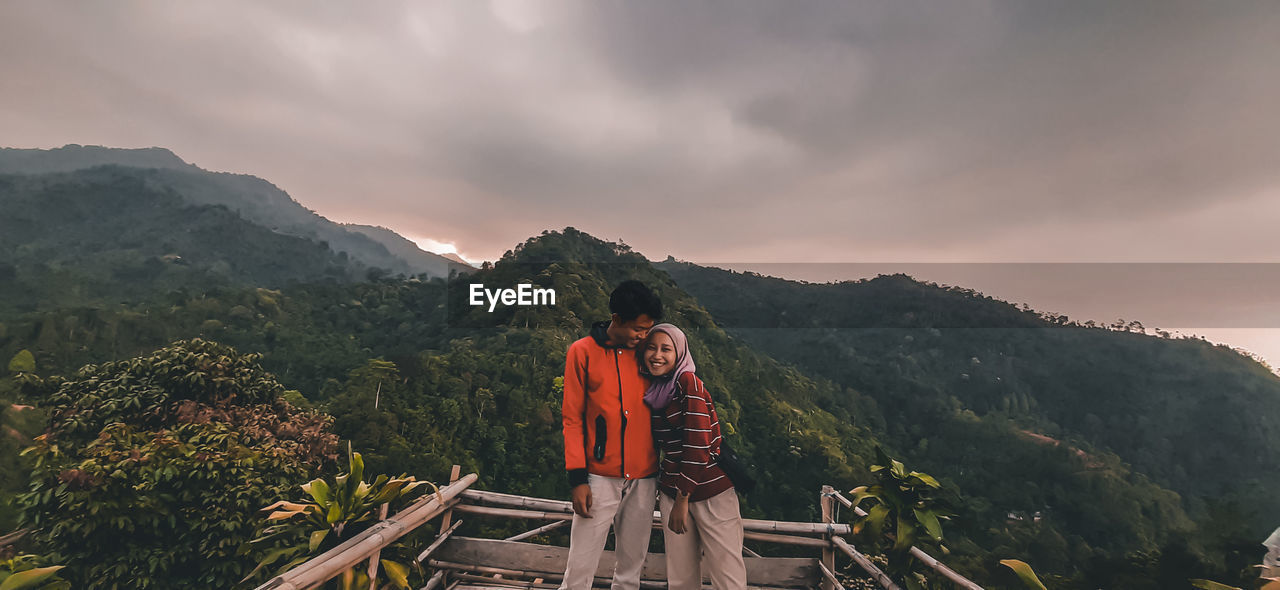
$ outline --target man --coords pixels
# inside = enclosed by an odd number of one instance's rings
[[[635,350],[652,326],[663,317],[661,301],[641,282],[632,280],[621,283],[609,297],[610,320],[593,324],[590,335],[573,343],[567,352],[562,412],[566,467],[572,491],[573,516],[568,562],[561,590],[590,590],[611,525],[614,531],[617,560],[611,590],[637,590],[647,551],[656,496],[657,453],[650,424],[650,411],[643,401],[648,382],[640,372]]]

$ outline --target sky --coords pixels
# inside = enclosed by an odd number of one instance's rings
[[[646,255],[712,263],[1189,263],[1272,262],[1280,259],[1280,115],[1280,75],[1280,6],[1273,2],[1134,1],[1010,2],[994,0],[823,2],[537,2],[525,0],[378,3],[221,1],[94,3],[35,0],[3,3],[0,19],[0,145],[44,149],[71,143],[125,147],[161,146],[206,169],[254,174],[276,183],[305,205],[336,221],[384,225],[436,251],[456,251],[471,260],[491,259],[541,230],[572,226],[606,239],[624,241]],[[1280,337],[1269,335],[1271,345],[1267,357],[1280,359]],[[1249,329],[1239,320],[1211,328]],[[1218,304],[1189,298],[1184,306]]]

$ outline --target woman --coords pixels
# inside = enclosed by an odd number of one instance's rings
[[[652,409],[654,435],[663,453],[659,483],[661,511],[667,524],[664,532],[669,590],[699,590],[705,568],[715,590],[740,590],[746,588],[746,572],[743,557],[743,530],[737,495],[729,479],[717,463],[721,440],[720,426],[710,396],[697,376],[684,333],[670,323],[653,326],[641,350],[642,365],[652,379],[644,400]]]

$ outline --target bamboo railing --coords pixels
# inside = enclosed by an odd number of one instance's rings
[[[566,526],[572,519],[571,502],[469,489],[477,479],[476,473],[460,477],[456,465],[449,482],[437,495],[427,496],[338,546],[263,583],[257,590],[299,590],[316,587],[369,560],[371,579],[376,572],[376,556],[385,547],[436,517],[440,517],[439,534],[417,557],[418,562],[436,570],[421,590],[468,590],[481,588],[530,589],[556,588],[563,572],[562,548],[528,543],[523,540]],[[823,522],[797,522],[743,519],[744,536],[747,541],[816,549],[822,553],[819,559],[776,558],[762,557],[746,548],[750,583],[753,575],[775,583],[748,587],[773,590],[797,587],[797,568],[811,571],[802,587],[820,586],[824,590],[844,590],[836,574],[835,555],[843,553],[885,590],[902,590],[882,571],[843,537],[852,534],[850,525],[836,522],[837,503],[865,515],[829,486],[824,486],[819,496]],[[452,536],[462,523],[454,513],[545,522],[528,531],[500,540],[470,539]],[[983,589],[916,548],[911,552],[925,564],[964,590]],[[647,590],[665,588],[664,580],[648,578],[640,586]],[[661,513],[653,512],[653,527],[664,527]],[[608,586],[610,580],[597,571],[596,585]],[[457,558],[469,550],[470,561]],[[519,561],[519,555],[537,559]]]

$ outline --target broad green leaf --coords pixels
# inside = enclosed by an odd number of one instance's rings
[[[913,511],[916,518],[922,525],[931,538],[936,541],[941,539],[942,535],[941,527],[937,517],[933,511],[929,510],[914,509]]]
[[[410,588],[408,581],[408,567],[400,563],[384,559],[380,561],[382,567],[387,576],[395,584],[397,588],[404,589]]]
[[[916,536],[916,527],[905,515],[899,514],[897,521],[896,537],[894,547],[894,551],[907,551],[914,545]]]
[[[316,503],[323,507],[329,503],[330,489],[327,483],[322,479],[317,479],[303,486],[303,490],[307,493],[312,496]]]
[[[1035,590],[1048,590],[1038,578],[1030,565],[1022,561],[1014,559],[1006,559],[999,562],[999,563],[1011,569],[1019,577],[1026,587]]]
[[[353,494],[358,484],[363,483],[364,465],[362,457],[359,453],[353,453],[351,463],[351,478],[346,483]]]
[[[302,511],[309,507],[307,505],[281,500],[261,509],[261,511],[275,510],[281,508],[291,511]]]
[[[3,583],[0,583],[0,590],[15,590],[33,588],[54,576],[63,566],[49,566],[51,567],[38,568],[15,573],[5,579]]]
[[[312,533],[310,536],[309,545],[309,552],[315,552],[323,541],[331,529],[322,529]]]
[[[913,471],[908,474],[907,479],[909,483],[916,483],[926,485],[932,488],[941,488],[940,483],[930,475],[920,472]]]
[[[873,535],[877,538],[883,537],[883,529],[885,520],[889,514],[889,507],[884,504],[879,504],[869,510],[866,519]]]

